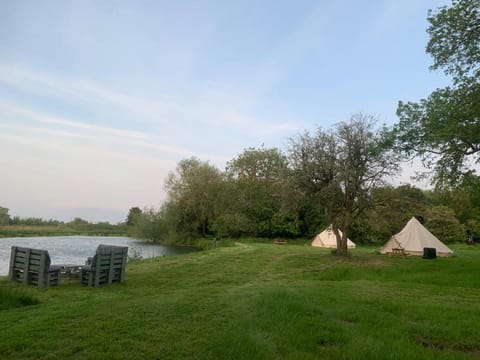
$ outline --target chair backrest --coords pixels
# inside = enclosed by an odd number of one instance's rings
[[[47,250],[35,249],[23,247],[12,246],[11,251],[9,274],[9,278],[14,281],[27,284],[29,283],[37,285],[41,285],[45,278],[50,266],[51,260]]]
[[[127,261],[128,247],[124,247],[108,245],[102,245],[99,245],[93,258],[92,257],[91,270],[95,273],[102,273],[107,276],[101,276],[105,280],[100,280],[100,283],[123,282],[126,263]]]

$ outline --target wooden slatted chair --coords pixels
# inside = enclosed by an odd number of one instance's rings
[[[127,261],[128,247],[123,247],[107,245],[99,245],[94,256],[92,258],[89,265],[81,266],[79,276],[81,284],[87,284],[88,286],[97,287],[102,284],[110,284],[113,282],[123,282],[126,264]]]
[[[51,265],[51,260],[48,251],[44,250],[13,246],[12,245],[9,270],[9,278],[13,281],[26,284],[30,284],[42,287],[46,287],[54,285],[59,285],[60,281],[60,272],[61,266]]]

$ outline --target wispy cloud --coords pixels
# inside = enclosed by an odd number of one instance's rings
[[[30,109],[14,103],[0,100],[0,108],[2,113],[9,113],[11,118],[26,118],[36,122],[53,125],[59,125],[79,131],[86,131],[100,135],[104,135],[108,136],[135,139],[146,139],[150,137],[146,134],[141,132],[100,126],[82,122],[70,120],[63,117],[43,113],[40,111],[34,111]]]
[[[85,102],[94,105],[101,105],[116,109],[126,110],[134,114],[140,114],[144,116],[154,117],[157,121],[162,119],[161,115],[165,115],[174,111],[179,113],[183,109],[171,101],[166,102],[156,99],[148,99],[118,91],[112,90],[93,81],[85,79],[70,77],[59,77],[52,74],[31,71],[19,66],[6,64],[0,64],[0,82],[15,88],[38,95],[71,100],[77,102]]]
[[[84,145],[94,142],[101,142],[105,144],[112,142],[118,145],[150,149],[162,153],[166,153],[184,157],[197,156],[207,158],[209,157],[217,161],[228,161],[225,157],[216,155],[202,154],[197,154],[193,150],[180,147],[165,145],[158,142],[153,135],[136,131],[124,130],[94,125],[45,114],[39,111],[34,111],[15,104],[0,100],[0,114],[3,118],[3,122],[0,126],[4,131],[3,136],[8,136],[9,132],[18,134],[25,133],[53,136],[57,138],[75,138],[87,141]],[[29,121],[28,125],[17,123],[20,118],[25,119]],[[44,124],[56,126],[52,128],[39,126]],[[43,141],[47,144],[52,141],[45,137]]]
[[[230,86],[221,83],[207,81],[203,87],[188,97],[184,95],[179,97],[162,95],[155,98],[148,98],[111,89],[89,80],[74,78],[60,78],[53,75],[30,71],[18,66],[6,64],[0,64],[0,83],[19,89],[32,94],[67,100],[77,103],[87,103],[91,106],[104,108],[101,112],[110,115],[120,113],[123,118],[126,110],[139,123],[165,127],[170,130],[188,123],[202,127],[222,122],[224,130],[233,124],[233,131],[238,132],[238,125],[249,126],[254,125],[254,129],[258,134],[264,136],[299,128],[292,122],[262,119],[252,115],[252,109],[259,100],[259,92],[252,88],[247,91],[235,89]],[[41,117],[46,122],[66,122],[53,116]],[[69,124],[78,128],[91,126],[78,122]],[[263,75],[264,88],[269,83],[268,76]],[[96,130],[102,130],[100,126]],[[22,112],[28,111],[23,108]]]

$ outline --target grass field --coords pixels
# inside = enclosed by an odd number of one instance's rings
[[[84,287],[74,282],[66,282],[58,287],[42,289],[10,283],[5,278],[0,281],[0,356],[6,359],[171,359],[184,358],[217,359],[469,359],[480,358],[480,247],[456,246],[454,257],[429,260],[413,257],[405,259],[377,255],[373,248],[356,249],[350,258],[344,259],[330,255],[329,251],[308,246],[245,243],[174,257],[164,257],[128,263],[125,283],[95,289]]]

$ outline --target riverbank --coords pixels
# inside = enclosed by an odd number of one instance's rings
[[[424,260],[419,257],[398,258],[378,255],[370,248],[358,248],[346,259],[330,255],[330,251],[301,245],[283,245],[247,243],[174,257],[164,257],[132,262],[127,265],[126,282],[94,289],[81,286],[74,282],[47,289],[12,284],[4,279],[0,281],[0,298],[11,299],[0,313],[0,353],[10,359],[160,358],[267,359],[281,358],[416,359],[470,359],[480,356],[480,334],[477,327],[480,322],[480,279],[478,275],[480,247],[454,246],[455,257]],[[18,296],[24,296],[23,301],[15,302]]]
[[[0,238],[11,237],[22,237],[45,236],[71,236],[75,235],[84,236],[128,236],[128,228],[124,225],[98,224],[89,224],[80,226],[76,226],[65,224],[58,225],[12,225],[0,226]]]

